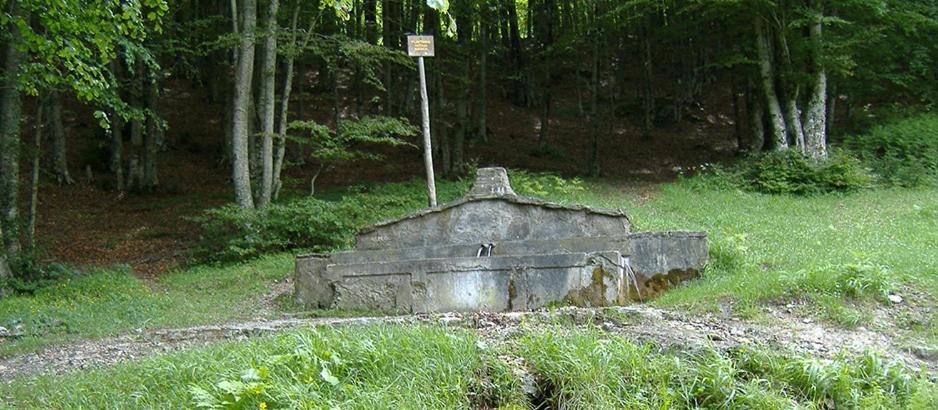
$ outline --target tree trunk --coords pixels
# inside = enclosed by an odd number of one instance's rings
[[[377,19],[377,0],[364,0],[364,10],[365,32],[365,38],[368,43],[373,44],[377,44],[378,40]]]
[[[143,153],[144,149],[144,121],[139,118],[133,118],[130,124],[130,144],[127,177],[128,188],[133,191],[139,191],[144,189]],[[140,100],[140,95],[147,86],[144,80],[144,68],[142,64],[138,64],[130,80],[131,84],[133,84],[129,100],[129,104],[133,107],[138,109],[143,107]]]
[[[159,108],[159,100],[160,90],[159,79],[160,75],[151,67],[146,68],[147,76],[143,79],[145,90],[145,99],[144,103],[147,110],[146,127],[143,144],[142,161],[142,182],[141,187],[146,191],[151,191],[155,190],[159,183],[158,179],[157,162],[158,153],[162,138],[162,127]]]
[[[471,128],[469,108],[472,83],[471,74],[471,56],[467,53],[460,62],[461,68],[459,83],[459,94],[456,103],[456,131],[453,138],[451,163],[453,174],[462,175],[464,171],[464,146],[465,140]],[[458,44],[464,49],[469,49],[471,40],[473,28],[471,15],[456,15],[458,31]]]
[[[8,263],[7,263],[5,255],[2,253],[0,253],[0,279],[11,277],[12,273]],[[0,287],[0,299],[5,295],[6,291],[4,288]]]
[[[749,123],[752,136],[751,145],[751,150],[758,152],[763,148],[766,140],[764,122],[765,114],[763,100],[763,95],[759,92],[758,88],[751,79],[747,88],[747,108],[749,115]]]
[[[514,91],[512,95],[515,104],[519,106],[526,106],[529,102],[527,98],[529,94],[524,75],[525,70],[524,57],[519,28],[519,19],[515,0],[506,0],[507,15],[510,33],[510,53],[512,65],[512,83],[514,86]]]
[[[385,47],[395,51],[399,51],[400,45],[399,41],[400,37],[402,5],[401,0],[383,0],[382,8],[383,41]],[[397,89],[396,71],[392,62],[385,63],[385,83],[384,81],[385,92],[384,111],[385,115],[396,115],[400,112],[394,103],[396,95]]]
[[[800,88],[795,86],[791,96],[787,99],[785,112],[787,128],[789,130],[790,138],[794,143],[797,150],[802,153],[806,153],[805,142],[805,135],[801,120],[801,112],[797,102],[800,92]]]
[[[820,58],[822,35],[822,22],[819,16],[812,23],[809,30],[809,34],[812,48],[812,68],[815,74],[812,97],[808,104],[805,132],[807,140],[807,146],[809,155],[816,160],[826,158],[828,154],[827,149],[826,119],[827,87],[827,75]]]
[[[826,134],[830,136],[833,132],[835,123],[837,102],[837,89],[836,85],[829,85],[830,91],[828,94],[828,107],[827,118],[826,125],[827,123]]]
[[[35,249],[35,230],[37,218],[38,196],[40,173],[41,144],[43,132],[45,127],[44,111],[46,111],[47,101],[52,96],[45,96],[41,95],[36,117],[35,121],[33,154],[31,166],[30,200],[27,218],[27,228],[25,238],[25,246],[27,250],[31,251]]]
[[[481,48],[480,56],[479,79],[477,115],[478,115],[479,133],[480,140],[483,142],[488,142],[487,129],[487,59],[489,51],[489,44],[488,31],[489,19],[488,6],[487,2],[481,2],[480,7],[480,50]]]
[[[6,28],[12,37],[3,44],[3,76],[0,85],[0,233],[2,237],[3,250],[8,256],[15,256],[20,249],[18,206],[19,178],[19,170],[21,103],[16,74],[19,70],[20,56],[15,44],[21,40],[18,28],[12,23]],[[15,16],[18,11],[18,2],[12,1],[7,3],[9,14]]]
[[[110,110],[111,125],[109,131],[111,141],[109,168],[111,172],[115,174],[115,184],[117,192],[123,192],[125,188],[123,166],[123,139],[124,123],[123,118],[114,110]],[[116,78],[121,78],[121,69],[119,61],[116,59],[110,62],[110,67],[113,74]]]
[[[275,144],[275,153],[273,169],[273,190],[272,195],[273,199],[277,199],[282,188],[282,173],[286,150],[286,137],[288,132],[289,122],[289,105],[293,87],[294,67],[296,52],[291,52],[286,55],[284,63],[284,75],[278,126]],[[297,22],[301,4],[298,2],[291,20],[291,32],[290,47],[296,47],[296,36]],[[311,20],[304,38],[299,47],[300,50],[305,49],[311,39],[315,26],[315,16]]]
[[[589,175],[595,177],[600,175],[601,169],[599,161],[599,125],[598,106],[599,84],[599,37],[596,33],[592,33],[592,48],[591,71],[590,92],[591,94],[589,119],[591,136],[591,153],[589,161]],[[593,10],[594,22],[598,14],[598,9],[594,2]]]
[[[801,110],[798,105],[798,101],[800,96],[800,86],[797,84],[792,84],[783,76],[781,76],[779,81],[783,95],[788,94],[785,103],[784,111],[787,128],[789,135],[789,140],[794,142],[796,149],[803,154],[806,153],[805,142],[805,136],[801,119]],[[777,33],[777,38],[781,53],[781,58],[783,66],[791,67],[793,65],[790,50],[788,44],[787,37],[784,30],[787,23],[783,15],[781,26]]]
[[[448,129],[443,126],[443,120],[441,117],[444,111],[445,104],[445,90],[443,86],[442,73],[438,70],[434,70],[433,78],[436,92],[433,107],[434,112],[431,116],[433,123],[431,125],[435,131],[432,135],[437,141],[434,146],[438,149],[440,161],[440,166],[445,176],[450,176],[453,170],[452,163],[452,154]]]
[[[254,66],[254,35],[256,16],[256,0],[242,0],[242,22],[240,30],[243,34],[240,41],[235,79],[235,94],[233,104],[232,127],[232,171],[236,202],[243,208],[254,208],[251,186],[249,163],[249,119],[252,96],[252,85]]]
[[[643,113],[642,130],[642,137],[648,139],[654,124],[655,104],[655,100],[653,80],[653,70],[652,49],[650,35],[650,30],[646,27],[643,31],[643,45],[642,49],[643,65],[643,79],[641,89]]]
[[[323,170],[325,166],[326,165],[321,163],[313,175],[310,179],[310,197],[315,196],[316,190],[316,182],[318,178]]]
[[[738,81],[734,75],[731,80],[731,90],[733,113],[734,136],[735,136],[737,143],[737,153],[741,153],[745,151],[747,146],[745,142],[742,130],[740,105],[739,103],[740,93],[738,87]]]
[[[279,0],[269,0],[268,7],[265,18],[265,41],[263,51],[263,60],[260,90],[260,111],[262,140],[260,153],[262,166],[259,200],[256,207],[263,208],[270,203],[273,191],[274,162],[273,157],[273,141],[275,130],[275,106],[277,39],[277,16],[279,5]]]
[[[783,112],[776,91],[774,82],[775,77],[771,54],[769,50],[769,39],[765,32],[764,26],[760,16],[754,17],[754,27],[756,38],[756,42],[760,72],[763,90],[768,107],[768,112],[772,131],[773,139],[776,149],[787,149],[789,146],[787,134],[788,133]]]
[[[542,81],[540,85],[543,89],[542,93],[542,108],[540,122],[540,130],[538,140],[538,148],[541,152],[545,152],[548,146],[553,98],[552,92],[553,74],[553,69],[552,62],[546,53],[553,47],[554,37],[555,3],[551,0],[545,0],[538,15],[540,17],[537,22],[538,28],[536,32],[541,39],[542,53],[545,53],[540,60],[542,71]]]
[[[70,175],[67,160],[67,151],[66,138],[62,116],[61,99],[58,93],[53,92],[49,94],[47,104],[47,121],[50,126],[49,130],[51,134],[52,150],[53,173],[58,183],[63,184],[71,184],[74,182]]]

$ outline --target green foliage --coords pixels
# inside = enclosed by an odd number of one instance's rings
[[[834,265],[818,269],[804,270],[783,276],[783,281],[800,291],[809,290],[830,295],[851,299],[872,298],[884,302],[888,302],[888,296],[896,289],[896,280],[891,272],[883,266],[867,261],[839,265]]]
[[[909,186],[917,186],[935,183],[938,178],[938,115],[926,113],[874,127],[866,134],[848,137],[846,143],[854,151],[878,173],[884,182],[890,185]]]
[[[417,129],[405,119],[380,116],[368,116],[363,118],[340,121],[337,133],[326,126],[313,121],[295,121],[290,124],[290,129],[304,131],[306,136],[287,136],[290,140],[309,146],[311,150],[311,156],[320,166],[320,171],[338,161],[349,161],[358,159],[379,160],[382,156],[365,150],[367,147],[384,146],[412,146],[399,137],[416,135]]]
[[[583,181],[577,178],[565,179],[553,174],[547,173],[533,173],[521,170],[510,170],[510,178],[512,187],[518,195],[527,196],[532,196],[546,198],[563,198],[572,196],[585,190]]]
[[[792,273],[782,273],[781,284],[788,289],[791,298],[798,299],[810,298],[816,304],[824,318],[847,328],[853,328],[872,320],[871,315],[866,311],[858,308],[858,303],[875,301],[886,304],[892,303],[887,298],[897,290],[899,279],[885,267],[868,261],[829,266],[815,269],[805,269]]]
[[[483,344],[471,332],[434,326],[397,325],[360,326],[308,328],[236,343],[227,343],[149,359],[92,372],[40,377],[35,380],[18,380],[15,385],[0,386],[0,393],[20,405],[42,407],[127,408],[238,408],[242,409],[313,408],[371,409],[402,408],[492,408],[524,404],[519,385],[498,362],[495,350]],[[482,398],[495,398],[497,402],[482,402]]]
[[[32,294],[38,290],[55,284],[60,281],[76,277],[81,274],[75,268],[57,263],[43,263],[35,253],[22,252],[12,257],[0,258],[6,262],[14,275],[7,277],[0,277],[0,289],[23,294]]]
[[[866,408],[907,408],[913,400],[927,401],[927,397],[934,394],[935,385],[899,364],[888,362],[873,354],[865,354],[858,357],[841,356],[830,362],[794,355],[783,355],[748,349],[725,353],[711,350],[688,354],[664,354],[649,346],[637,346],[624,338],[595,331],[571,331],[559,328],[531,330],[522,338],[518,349],[535,374],[543,378],[541,390],[546,408]]]
[[[355,234],[362,227],[391,217],[400,216],[425,206],[426,196],[424,184],[421,180],[398,184],[388,184],[375,188],[363,187],[353,188],[343,196],[329,200],[305,197],[273,204],[263,209],[242,209],[233,205],[208,210],[194,219],[202,228],[200,241],[194,252],[196,260],[219,261],[237,261],[271,252],[298,249],[318,251],[336,250],[351,245]],[[453,199],[465,192],[466,182],[441,182],[438,186],[438,194],[442,201]]]
[[[279,340],[283,353],[267,355],[239,373],[227,372],[226,377],[207,386],[203,383],[191,385],[192,404],[199,408],[262,407],[279,408],[307,404],[325,407],[353,406],[357,408],[394,407],[417,404],[437,408],[464,408],[470,405],[470,390],[483,382],[476,376],[484,373],[484,360],[494,360],[493,356],[468,333],[433,327],[372,326],[362,329],[331,330],[323,328],[298,333]],[[406,378],[399,378],[402,371],[408,374]]]
[[[936,404],[936,385],[925,377],[874,354],[842,355],[826,360],[749,348],[727,351],[670,352],[651,345],[637,345],[626,338],[592,329],[540,324],[493,346],[467,330],[421,325],[373,325],[307,328],[269,337],[251,339],[157,357],[102,370],[13,380],[0,386],[0,392],[20,406],[47,407],[51,404],[93,408],[160,407],[189,408],[488,408],[649,409],[672,408],[891,408],[930,409]],[[526,397],[514,368],[519,363],[538,380],[538,393]]]
[[[842,150],[833,149],[827,159],[815,161],[794,150],[790,149],[752,156],[729,166],[709,165],[701,166],[693,176],[682,178],[682,183],[689,188],[699,191],[709,191],[746,190],[770,194],[809,195],[815,194],[855,192],[873,186],[875,179],[861,161]]]
[[[836,192],[852,192],[869,187],[873,182],[872,178],[859,161],[842,151],[833,150],[828,159],[815,162],[794,150],[783,150],[773,152],[752,158],[740,164],[739,173],[745,178],[748,188],[760,192],[772,194],[791,194],[800,195]]]
[[[17,48],[25,56],[16,75],[23,90],[32,95],[37,95],[40,89],[65,89],[73,91],[80,99],[104,104],[116,109],[122,114],[130,115],[133,110],[115,93],[113,73],[108,72],[108,63],[116,58],[119,50],[124,49],[127,63],[133,67],[134,56],[152,64],[149,53],[142,45],[150,34],[161,31],[162,17],[170,10],[166,0],[147,0],[128,2],[108,0],[75,1],[32,0],[18,2],[20,9],[12,13],[0,13],[0,27],[17,26],[21,38],[17,40]],[[3,40],[8,40],[9,30],[4,29]],[[106,124],[103,113],[99,112],[95,114]],[[7,2],[2,2],[5,12]]]
[[[195,257],[201,260],[232,261],[253,257],[266,253],[298,248],[323,251],[340,247],[350,243],[355,224],[345,213],[347,206],[355,206],[348,203],[341,204],[310,198],[279,204],[274,204],[263,209],[245,209],[232,205],[207,210],[203,215],[194,219],[203,228],[200,243],[195,252]]]

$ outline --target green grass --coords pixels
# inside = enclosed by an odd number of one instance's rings
[[[12,399],[11,408],[234,408],[238,409],[291,408],[395,409],[400,408],[486,408],[519,409],[545,404],[568,409],[658,408],[832,408],[931,409],[938,404],[938,388],[919,374],[873,355],[845,356],[829,361],[750,350],[721,353],[708,350],[697,352],[669,352],[590,329],[544,326],[526,329],[519,334],[493,344],[466,330],[424,325],[372,325],[360,327],[310,328],[287,332],[280,335],[217,345],[92,371],[18,379],[0,387],[0,396]],[[508,363],[519,363],[519,357],[538,382],[539,392],[526,396],[519,376]]]
[[[517,400],[517,389],[491,351],[483,348],[472,333],[436,327],[374,325],[359,327],[305,329],[238,343],[228,343],[89,372],[17,380],[6,386],[2,396],[14,397],[17,407],[46,408],[67,406],[73,408],[192,408],[196,406],[252,409],[267,408],[464,408],[494,400]]]
[[[938,404],[938,390],[933,383],[899,365],[886,362],[876,355],[842,356],[830,361],[744,349],[725,353],[708,350],[697,352],[660,352],[652,346],[639,346],[623,338],[596,331],[571,331],[567,328],[542,328],[523,337],[516,349],[542,381],[542,401],[556,407],[584,409],[628,408],[633,409],[686,408],[746,408],[769,409],[808,408],[892,408],[931,409]]]
[[[0,325],[12,329],[18,328],[25,336],[0,344],[0,355],[33,350],[43,346],[78,339],[103,337],[141,328],[174,327],[218,322],[254,316],[257,312],[257,300],[267,291],[269,282],[287,277],[293,270],[293,255],[282,254],[264,257],[244,264],[227,266],[201,266],[163,275],[153,283],[147,283],[131,274],[127,269],[110,269],[93,271],[53,286],[41,289],[32,296],[13,296],[0,299]]]

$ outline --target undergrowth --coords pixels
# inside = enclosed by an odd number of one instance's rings
[[[883,182],[890,185],[909,186],[934,185],[938,177],[938,115],[931,113],[924,113],[910,117],[893,121],[874,127],[866,133],[848,137],[845,143],[876,171],[882,178]]]

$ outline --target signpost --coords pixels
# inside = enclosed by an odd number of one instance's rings
[[[434,37],[431,35],[407,35],[408,55],[412,57],[417,57],[417,61],[419,76],[421,98],[422,120],[422,127],[424,143],[424,159],[426,171],[429,206],[434,207],[437,205],[431,142],[428,96],[424,61],[424,57],[433,57],[435,49],[434,46]]]

